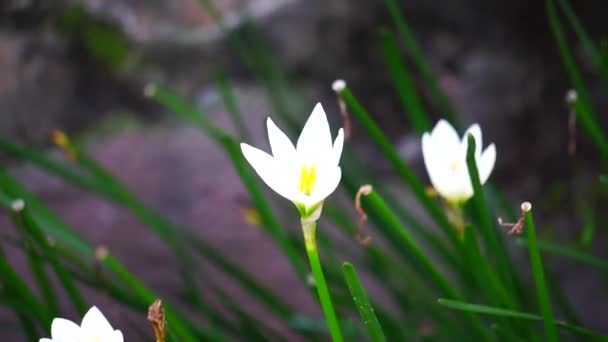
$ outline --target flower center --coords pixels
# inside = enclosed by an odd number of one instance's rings
[[[459,169],[461,162],[457,160],[452,160],[450,163],[450,168],[453,173],[454,173]]]
[[[300,192],[308,196],[311,194],[314,189],[315,184],[316,180],[316,164],[309,167],[304,163],[301,168],[301,172],[300,181],[298,188]]]

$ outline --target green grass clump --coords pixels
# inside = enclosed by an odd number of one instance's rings
[[[343,174],[340,193],[354,199],[361,185],[371,183],[375,190],[360,199],[357,207],[330,199],[326,201],[320,226],[330,221],[341,239],[330,239],[325,228],[317,230],[316,259],[311,261],[317,276],[322,266],[328,292],[320,293],[325,312],[334,311],[339,320],[326,323],[323,317],[309,316],[269,289],[256,274],[224,256],[190,228],[176,224],[147,205],[84,150],[61,133],[54,134],[55,142],[66,154],[60,159],[42,151],[0,138],[0,150],[128,210],[171,250],[177,263],[174,273],[183,283],[185,303],[164,302],[168,341],[285,340],[294,335],[309,340],[334,339],[384,341],[554,341],[572,339],[606,341],[606,336],[582,327],[546,261],[563,259],[606,273],[608,261],[589,253],[588,246],[600,237],[592,210],[580,210],[586,214],[580,249],[540,238],[530,211],[526,209],[510,229],[523,235],[510,235],[496,222],[497,214],[517,218],[496,187],[482,186],[474,155],[476,140],[468,136],[467,164],[474,195],[464,207],[454,209],[460,217],[457,223],[447,205],[428,193],[425,179],[401,157],[374,118],[348,87],[337,90],[338,99],[363,129],[356,134],[369,134],[378,151],[390,164],[398,178],[400,190],[408,190],[422,211],[414,212],[398,199],[395,183],[390,185],[366,171],[365,162],[353,150],[345,149],[341,163]],[[0,242],[0,304],[14,313],[29,341],[48,335],[52,318],[64,316],[58,298],[64,296],[81,316],[91,304],[83,293],[85,286],[104,293],[122,307],[146,315],[147,307],[163,294],[154,292],[108,251],[91,245],[16,179],[4,168],[0,168],[0,206],[10,215],[15,231]],[[209,120],[203,110],[187,102],[167,85],[148,85],[144,94],[211,139],[230,161],[250,197],[264,233],[278,246],[297,278],[305,284],[311,280],[301,237],[282,225],[275,206],[271,206],[261,184],[244,159],[238,144],[252,135],[231,85],[219,65],[213,74],[236,135],[231,134]],[[458,128],[457,115],[442,91],[395,0],[385,1],[395,27],[382,29],[378,40],[405,116],[418,136],[432,129],[431,113],[441,113]],[[571,106],[605,166],[608,162],[608,140],[601,126],[565,30],[571,29],[608,85],[608,67],[605,47],[592,40],[566,0],[546,0],[547,18],[572,86],[578,95]],[[308,100],[299,95],[274,59],[259,31],[248,22],[242,31],[228,32],[212,2],[201,1],[225,32],[230,43],[265,90],[274,110],[271,115],[287,125],[289,135],[299,132]],[[213,267],[229,281],[234,282],[268,313],[269,320],[258,317],[205,275],[207,267]],[[4,253],[7,245],[22,252],[34,279],[26,283]],[[431,98],[424,102],[413,80],[420,76]],[[136,326],[143,340],[152,338],[152,328]],[[354,239],[363,227],[373,240]],[[597,175],[598,186],[606,187],[606,172]],[[296,210],[289,209],[292,224],[298,225]],[[499,210],[494,203],[506,203],[507,210]],[[284,329],[278,329],[268,321],[280,322]],[[409,60],[402,59],[401,50],[407,52]],[[312,286],[309,295],[319,299]],[[373,291],[362,284],[375,284]]]

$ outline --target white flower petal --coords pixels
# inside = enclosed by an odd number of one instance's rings
[[[344,132],[342,128],[340,128],[338,132],[338,134],[335,140],[333,145],[332,156],[332,163],[329,164],[336,166],[340,164],[339,163],[343,149],[344,139]]]
[[[495,164],[496,158],[496,146],[492,143],[484,150],[480,158],[477,163],[479,171],[480,179],[481,184],[484,184],[488,179],[492,171]]]
[[[39,342],[57,342],[59,341],[54,341],[50,339],[46,338],[43,338],[39,339]]]
[[[82,332],[89,336],[94,336],[98,338],[109,336],[114,332],[114,330],[103,314],[101,312],[96,306],[92,306],[89,310],[84,316],[81,324],[81,328]]]
[[[447,169],[448,167],[446,158],[443,158],[443,154],[437,150],[436,146],[433,142],[431,135],[428,133],[424,133],[422,139],[422,149],[424,162],[432,185],[437,191],[441,187],[441,183],[446,183],[443,179],[447,173]]]
[[[269,116],[267,120],[267,126],[269,141],[273,157],[277,160],[286,161],[291,161],[295,156],[296,150],[289,138],[285,134],[284,132],[279,129]]]
[[[319,175],[323,175],[318,180],[315,186],[315,189],[309,198],[310,205],[314,205],[324,200],[335,191],[339,184],[341,179],[341,167],[336,167],[331,170],[320,170]]]
[[[296,148],[299,158],[301,158],[304,163],[312,164],[324,159],[332,150],[332,139],[329,124],[325,113],[321,104],[317,103],[305,125],[297,141]]]
[[[467,130],[463,136],[462,141],[462,145],[464,146],[465,152],[468,146],[468,134],[472,134],[475,140],[476,145],[475,156],[478,158],[481,154],[483,143],[482,138],[482,134],[480,126],[477,124],[472,124]]]
[[[296,177],[293,171],[289,171],[285,172],[284,166],[273,159],[273,157],[266,153],[245,143],[241,143],[241,150],[247,161],[249,162],[256,172],[268,186],[280,195],[290,200],[293,200],[296,187],[291,188],[290,184],[297,184],[295,179],[290,182],[289,177]]]
[[[111,341],[108,342],[124,342],[124,340],[122,332],[119,330],[115,330],[112,335],[111,337]]]
[[[426,132],[422,138],[422,149],[425,165],[432,184],[438,193],[448,201],[454,203],[466,201],[473,195],[473,191],[466,162],[466,152],[469,134],[473,135],[476,141],[475,157],[478,167],[482,184],[488,179],[493,168],[496,156],[495,146],[491,144],[482,154],[482,132],[479,124],[474,124],[469,127],[461,139],[453,127],[446,120],[440,120],[430,134]]]
[[[344,142],[344,130],[340,129],[336,138],[333,142],[329,125],[326,115],[320,103],[315,106],[302,131],[294,148],[290,140],[274,123],[270,118],[267,122],[268,133],[273,156],[267,153],[246,144],[240,144],[243,155],[266,184],[280,195],[294,202],[303,215],[307,215],[321,204],[323,200],[337,188],[341,178],[341,170],[338,165],[342,154]]]
[[[455,129],[447,120],[440,119],[430,134],[432,138],[434,144],[438,144],[435,146],[454,147],[459,145],[460,141],[460,137]]]
[[[52,341],[59,342],[79,342],[82,340],[81,327],[75,323],[69,320],[61,318],[56,318],[52,320],[51,329],[51,333]]]

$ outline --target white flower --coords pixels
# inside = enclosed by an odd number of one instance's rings
[[[437,192],[449,202],[455,204],[464,202],[473,196],[473,190],[466,161],[467,145],[467,137],[469,133],[475,138],[476,146],[475,156],[481,184],[485,184],[493,169],[496,158],[496,148],[492,142],[482,153],[482,134],[479,124],[474,124],[469,127],[461,140],[455,129],[446,120],[440,120],[433,129],[431,133],[424,133],[422,140],[422,147],[423,157],[430,180]]]
[[[269,117],[267,121],[267,127],[272,156],[265,152],[246,144],[242,143],[241,148],[244,156],[266,184],[280,195],[290,200],[295,204],[303,218],[309,217],[314,213],[320,213],[317,209],[321,208],[322,201],[335,191],[341,178],[341,170],[338,166],[343,147],[344,137],[343,129],[339,130],[336,138],[333,144],[329,125],[326,115],[320,103],[318,103],[306,123],[298,139],[295,148],[290,140],[275,124]]]
[[[123,336],[120,330],[114,330],[104,316],[97,307],[93,306],[85,315],[80,326],[73,322],[62,318],[56,318],[52,321],[51,330],[51,338],[41,338],[38,342],[123,342]]]

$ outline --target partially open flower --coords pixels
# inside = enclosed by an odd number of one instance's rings
[[[73,322],[62,318],[56,318],[52,321],[51,328],[51,339],[47,338],[41,338],[38,342],[123,342],[123,336],[120,330],[114,330],[104,316],[97,307],[93,306],[85,315],[80,326]]]
[[[492,172],[496,158],[496,148],[492,142],[482,153],[482,133],[478,124],[474,124],[469,127],[461,140],[455,129],[446,120],[440,120],[431,132],[424,133],[422,140],[422,151],[425,164],[431,183],[438,193],[450,203],[455,204],[465,202],[473,196],[473,190],[466,161],[467,147],[467,137],[469,133],[475,138],[476,144],[475,158],[482,185],[486,182]]]
[[[343,128],[339,130],[336,138],[333,144],[329,125],[326,115],[320,103],[318,103],[306,123],[298,139],[295,148],[290,140],[275,124],[269,117],[267,121],[267,126],[272,155],[244,143],[240,144],[244,156],[267,185],[280,195],[290,200],[295,204],[303,218],[307,218],[314,214],[318,214],[324,199],[334,192],[341,180],[341,170],[338,164],[342,153],[344,138]]]

